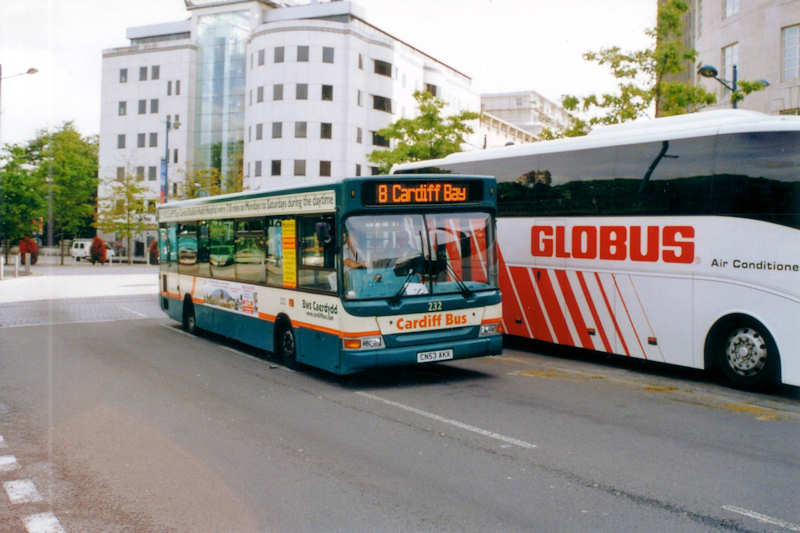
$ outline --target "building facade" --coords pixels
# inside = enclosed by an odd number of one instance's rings
[[[764,79],[770,83],[766,89],[750,94],[740,103],[738,107],[774,114],[800,114],[800,0],[695,0],[691,3],[693,23],[694,47],[698,53],[698,64],[710,64],[717,68],[720,77],[731,83],[733,78],[733,65],[737,66],[738,78],[752,81]],[[730,91],[715,80],[701,77],[693,72],[693,81],[716,93],[718,104],[712,107],[721,108],[730,106]]]
[[[411,117],[417,108],[412,94],[417,90],[427,90],[447,102],[446,114],[479,109],[479,97],[471,89],[471,79],[463,73],[369,23],[363,9],[351,1],[312,2],[304,5],[289,1],[253,0],[185,0],[188,20],[127,29],[128,46],[104,50],[99,164],[101,181],[98,192],[101,201],[110,197],[112,179],[127,173],[135,176],[147,189],[147,203],[153,209],[161,196],[163,159],[167,158],[168,198],[184,196],[185,177],[196,169],[217,168],[225,181],[234,179],[239,172],[245,188],[257,189],[277,179],[371,174],[378,171],[366,160],[369,152],[389,145],[375,132],[401,117]],[[137,238],[135,255],[141,255],[155,231]]]
[[[501,120],[518,127],[537,137],[544,127],[553,130],[564,130],[570,125],[569,115],[561,106],[551,101],[533,90],[510,92],[481,94],[481,110]]]

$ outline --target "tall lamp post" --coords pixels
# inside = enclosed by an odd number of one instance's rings
[[[165,155],[161,162],[161,176],[162,180],[161,187],[161,203],[166,203],[168,200],[169,192],[168,173],[169,151],[169,144],[168,142],[170,129],[178,130],[180,126],[180,122],[177,118],[174,124],[171,120],[171,116],[167,114],[165,134]]]
[[[38,69],[31,67],[27,71],[4,77],[2,75],[2,66],[0,63],[0,142],[2,139],[2,84],[2,80],[6,79],[10,79],[16,77],[24,75],[30,75],[38,73]]]
[[[699,67],[697,73],[704,77],[716,79],[722,85],[732,92],[731,98],[732,104],[732,108],[736,109],[738,106],[738,100],[735,96],[738,90],[738,65],[732,65],[732,82],[718,77],[718,70],[712,65],[705,64]],[[762,79],[757,81],[765,87],[770,85],[768,81]]]

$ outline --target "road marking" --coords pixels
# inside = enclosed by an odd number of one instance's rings
[[[20,324],[6,325],[0,324],[0,328],[10,329],[13,328],[38,327],[45,326],[56,326],[78,324],[108,323],[112,322],[136,320],[140,319],[149,318],[143,315],[143,318],[132,319],[132,318],[97,319],[87,320],[66,321],[56,322],[41,322]]]
[[[147,315],[141,313],[129,308],[125,306],[120,305],[119,308],[123,310],[131,313],[143,318],[148,318]]]
[[[723,505],[723,509],[731,512],[743,515],[761,522],[780,527],[792,531],[796,531],[800,532],[800,525],[789,522],[753,511],[745,509],[740,507],[728,505]]]
[[[18,469],[19,465],[15,456],[11,455],[5,456],[0,456],[0,472],[9,472]]]
[[[35,502],[39,502],[43,500],[42,496],[40,495],[33,482],[29,480],[15,480],[13,481],[8,481],[3,483],[6,492],[11,503],[15,504]]]
[[[224,346],[220,346],[221,348],[234,353],[238,355],[244,356],[258,362],[276,366],[281,369],[291,373],[295,373],[295,371],[285,366],[276,363],[272,361],[267,361],[263,359],[254,356],[245,352],[240,351],[230,347]]]
[[[51,512],[46,512],[27,516],[22,519],[28,533],[66,533],[55,516]]]
[[[536,448],[536,445],[525,441],[490,431],[458,421],[451,419],[403,404],[389,400],[364,392],[359,391],[354,394],[370,399],[375,400],[394,407],[434,420],[468,431],[513,445],[528,449]]]

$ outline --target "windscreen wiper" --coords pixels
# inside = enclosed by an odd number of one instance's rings
[[[446,261],[445,264],[448,271],[451,275],[459,288],[462,295],[465,299],[471,298],[473,296],[473,292],[456,273],[449,261]]]
[[[405,279],[403,283],[398,292],[389,298],[389,303],[393,305],[397,305],[401,300],[403,294],[408,286],[410,280],[415,273],[413,266],[409,265],[409,269]]]

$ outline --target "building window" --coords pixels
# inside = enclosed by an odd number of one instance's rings
[[[738,42],[722,48],[722,68],[723,76],[728,80],[733,80],[733,66],[738,64]]]
[[[725,4],[725,17],[729,17],[739,12],[740,6],[740,0],[724,0]]]
[[[141,99],[139,100],[138,101],[138,114],[145,114],[147,109],[147,103],[146,99]]]
[[[141,133],[137,134],[137,147],[140,148],[144,148],[146,145],[146,134],[144,133]]]
[[[376,132],[372,132],[372,144],[375,146],[386,147],[390,146],[389,140],[386,138],[380,135]]]
[[[180,89],[181,85],[180,84],[180,80],[176,80],[175,83],[175,93],[176,95],[180,95]]]
[[[158,99],[151,99],[150,102],[150,113],[158,113],[159,107],[159,103]]]
[[[126,83],[127,81],[127,68],[121,68],[119,71],[119,82],[122,83]]]
[[[392,112],[391,99],[381,96],[376,95],[372,95],[373,101],[373,109],[382,111],[390,113]]]
[[[176,147],[173,151],[173,162],[177,164],[178,162],[179,157],[178,156],[178,150]]]
[[[272,125],[272,137],[273,139],[282,138],[282,122],[273,122]]]
[[[274,50],[274,63],[283,63],[284,61],[284,48],[285,47],[281,46],[279,47],[275,47]]]
[[[157,141],[158,137],[158,133],[156,132],[151,132],[149,136],[149,146],[152,147],[157,147],[158,145]]]
[[[303,121],[295,122],[295,138],[307,138],[307,122]]]
[[[305,160],[294,160],[294,176],[306,176],[306,164]]]
[[[148,69],[145,65],[144,67],[140,67],[139,72],[139,81],[147,81]]]
[[[362,92],[359,88],[359,90],[357,90],[357,104],[358,106],[362,106]]]
[[[332,47],[323,47],[323,63],[334,63],[334,48]]]
[[[321,99],[324,101],[333,101],[333,86],[331,85],[322,85],[321,92]]]
[[[329,161],[320,161],[319,170],[319,176],[324,177],[330,177],[331,175],[331,162]]]
[[[309,46],[305,45],[297,46],[297,62],[309,62]]]
[[[259,103],[263,102],[264,98],[264,88],[263,86],[259,86],[258,88],[257,86],[257,95],[256,99],[257,103]]]
[[[320,137],[322,139],[332,139],[332,123],[321,122]]]
[[[800,78],[800,24],[782,29],[783,37],[783,80],[791,80]]]
[[[250,105],[251,106],[253,102],[253,93],[251,88],[249,91],[249,96],[248,105]]]
[[[300,84],[296,84],[296,100],[307,100],[308,96],[308,84],[302,83],[298,83]]]
[[[374,73],[384,76],[388,77],[392,77],[392,67],[391,63],[380,60],[374,60]]]
[[[360,144],[360,142],[361,144],[363,139],[362,134],[362,129],[361,127],[357,127],[356,138],[356,142]]]
[[[157,176],[157,167],[155,166],[149,166],[148,169],[148,180],[151,181],[155,181]]]
[[[360,52],[358,55],[358,69],[363,70],[363,56]]]
[[[274,85],[273,86],[273,99],[274,101],[278,101],[283,99],[283,84],[276,84]]]
[[[116,177],[119,181],[125,178],[125,167],[117,167],[116,170]]]
[[[257,63],[259,66],[263,66],[265,62],[265,51],[264,49],[260,49],[259,51],[258,49],[258,59]]]
[[[381,173],[379,167],[375,166],[371,166],[369,167],[370,169],[371,175],[380,175]]]
[[[257,125],[256,123],[256,135],[255,133],[256,140],[262,140],[263,138],[263,125],[262,123],[258,123]]]
[[[118,115],[121,116],[125,116],[127,112],[127,105],[126,101],[120,101],[118,104]]]
[[[357,176],[361,176],[361,172],[362,172],[360,164],[356,164],[355,169],[355,175]]]
[[[435,97],[437,96],[437,86],[433,84],[425,84],[425,90],[430,94]]]
[[[173,196],[177,196],[178,192],[178,186],[177,182],[173,182],[172,190],[172,194]]]
[[[158,65],[153,65],[151,68],[151,80],[159,80],[160,78],[160,66]]]
[[[143,166],[137,166],[136,169],[136,177],[137,181],[143,181],[144,179],[145,167]]]
[[[279,160],[272,160],[271,163],[271,175],[274,176],[280,176],[281,174],[281,161]]]
[[[262,175],[262,161],[258,159],[255,163],[255,177],[261,177]]]
[[[252,126],[248,126],[248,142],[251,142],[252,140]]]
[[[170,80],[168,80],[167,87],[167,94],[168,96],[172,95],[172,81]]]

